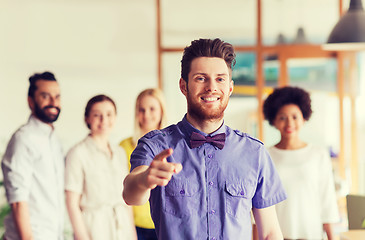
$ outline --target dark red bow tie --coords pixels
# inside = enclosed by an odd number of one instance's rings
[[[223,133],[217,134],[211,137],[210,136],[206,136],[206,137],[201,134],[197,133],[198,132],[193,132],[190,138],[190,143],[192,148],[195,148],[200,146],[204,144],[205,143],[209,143],[219,148],[219,149],[223,149],[225,142],[225,137],[226,137],[225,133]]]

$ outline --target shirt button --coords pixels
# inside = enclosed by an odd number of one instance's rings
[[[208,154],[208,158],[212,158],[212,154]]]
[[[244,191],[243,190],[240,192],[240,196],[241,194],[243,196],[244,195]]]
[[[185,190],[183,188],[181,191],[180,189],[180,194],[183,194],[181,195],[185,194]]]
[[[216,238],[214,237],[212,237],[211,240],[216,240]]]
[[[213,186],[214,184],[211,180],[209,183],[210,186]]]
[[[212,214],[215,214],[216,211],[215,210],[211,210],[210,213],[210,214],[214,215]]]

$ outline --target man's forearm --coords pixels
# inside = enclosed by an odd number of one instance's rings
[[[182,165],[178,163],[167,162],[167,158],[172,155],[173,151],[171,148],[162,151],[154,157],[153,161],[151,162],[150,166],[142,165],[137,167],[125,178],[124,182],[123,197],[126,203],[130,205],[141,205],[147,202],[150,196],[151,189],[153,189],[157,186],[166,186],[169,182],[173,174],[178,174],[182,169]]]
[[[15,224],[18,230],[18,232],[22,240],[31,240],[33,239],[33,235],[31,229],[30,218],[29,214],[28,203],[26,202],[16,202],[11,204],[12,212],[14,218]]]
[[[132,171],[125,179],[124,182],[123,197],[125,201],[128,205],[142,205],[148,201],[150,194],[150,189],[147,188],[142,186],[141,181],[142,176],[143,172],[137,172],[133,173]]]

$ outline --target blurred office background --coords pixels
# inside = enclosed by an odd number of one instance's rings
[[[218,37],[233,44],[237,51],[237,64],[234,72],[235,90],[226,112],[225,122],[232,127],[248,133],[262,140],[268,147],[278,141],[279,135],[262,117],[260,112],[262,101],[274,87],[288,85],[301,86],[311,93],[314,112],[312,118],[303,129],[303,138],[313,143],[326,146],[332,154],[339,198],[349,193],[365,193],[365,112],[363,108],[365,101],[365,59],[362,51],[348,52],[325,51],[322,47],[340,16],[349,7],[349,0],[179,0],[53,0],[16,1],[0,0],[0,109],[1,113],[0,136],[0,154],[2,154],[11,135],[19,126],[27,121],[30,112],[27,103],[28,77],[35,72],[52,71],[61,85],[62,109],[60,117],[55,125],[63,143],[65,152],[88,133],[83,120],[84,108],[88,99],[97,94],[107,94],[115,100],[118,108],[118,121],[111,141],[116,143],[132,134],[135,98],[142,89],[161,86],[166,96],[169,123],[175,123],[182,118],[186,110],[185,98],[178,89],[182,49],[195,39]]]

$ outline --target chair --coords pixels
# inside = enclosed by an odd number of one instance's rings
[[[349,230],[358,229],[365,229],[365,196],[361,195],[347,195],[346,197],[347,207]]]

